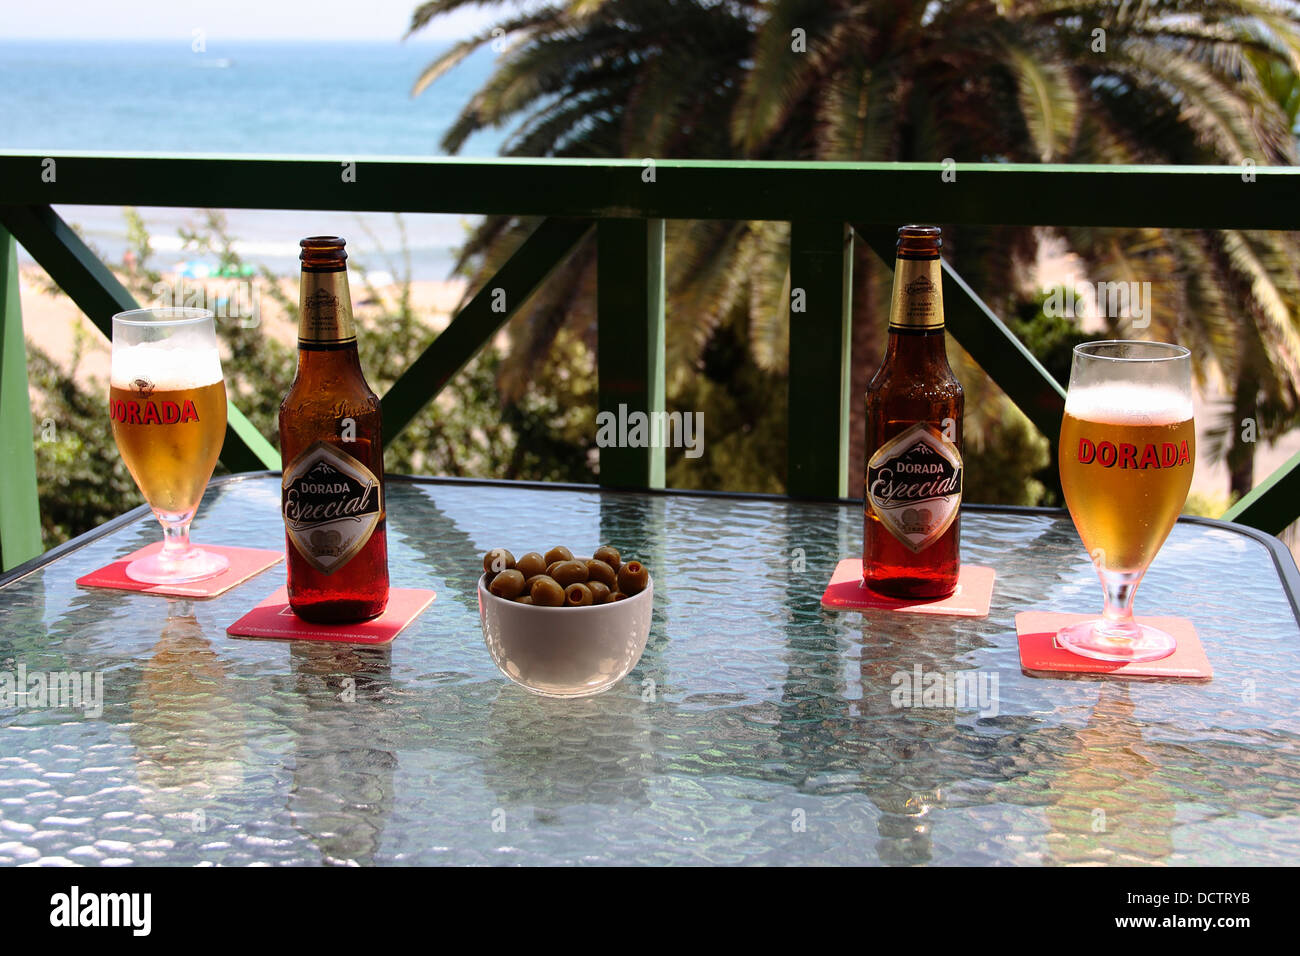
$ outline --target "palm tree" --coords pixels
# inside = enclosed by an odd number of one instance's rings
[[[571,0],[525,5],[432,63],[414,87],[417,94],[474,50],[500,36],[509,41],[492,78],[474,96],[442,141],[452,153],[477,129],[514,124],[506,155],[928,161],[1295,164],[1295,76],[1300,64],[1299,6],[1292,0],[1163,0],[1135,5],[1097,0]],[[1253,417],[1265,436],[1292,423],[1300,412],[1299,242],[1294,234],[1273,232],[1067,229],[1058,232],[1100,281],[1154,273],[1172,277],[1154,303],[1153,330],[1192,346],[1201,380],[1221,382],[1235,398],[1230,420]],[[785,372],[787,230],[778,224],[693,222],[672,224],[669,231],[670,367],[685,379],[723,328],[744,342],[758,368],[778,378]],[[517,390],[565,321],[594,336],[589,295],[594,255],[583,249],[511,326],[516,348],[502,378],[505,391]],[[994,308],[1006,314],[1022,296],[1040,231],[1010,227],[946,230],[946,250]],[[865,251],[858,261],[854,324],[855,394],[860,394],[878,353],[885,286],[881,264]],[[532,225],[498,217],[485,220],[462,250],[460,265],[484,279]],[[1236,492],[1249,487],[1253,447],[1236,428],[1223,431]],[[452,10],[483,0],[432,0],[414,11],[411,33]]]

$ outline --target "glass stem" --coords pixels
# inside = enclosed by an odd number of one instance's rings
[[[1137,588],[1143,576],[1143,572],[1120,572],[1102,571],[1100,575],[1105,595],[1105,605],[1102,622],[1095,628],[1108,636],[1119,638],[1137,638],[1141,632],[1135,621],[1133,613],[1133,604]]]
[[[193,516],[192,512],[184,515],[172,515],[156,514],[164,532],[164,545],[158,556],[160,561],[166,563],[174,563],[183,561],[191,556],[192,547],[189,538],[189,531]]]

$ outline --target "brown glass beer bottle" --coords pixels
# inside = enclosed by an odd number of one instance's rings
[[[359,361],[347,276],[344,240],[334,237],[313,237],[302,240],[298,372],[278,412],[282,463],[282,511],[286,527],[289,604],[302,619],[322,623],[348,623],[374,618],[386,608],[389,590],[380,401],[367,384]]]
[[[866,393],[866,457],[863,574],[866,585],[877,592],[900,598],[941,598],[955,591],[959,570],[960,507],[963,484],[962,432],[964,405],[963,389],[951,371],[946,355],[940,256],[941,232],[938,227],[908,225],[899,229],[886,354]]]

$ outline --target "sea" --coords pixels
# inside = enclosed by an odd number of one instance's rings
[[[186,38],[176,41],[0,41],[0,149],[32,150],[434,156],[447,155],[438,144],[466,103],[492,73],[497,55],[488,47],[476,52],[414,99],[410,90],[423,69],[448,46],[443,42],[208,42],[197,52]],[[288,275],[297,272],[297,239],[318,233],[347,237],[351,258],[378,278],[403,270],[402,249],[406,246],[414,279],[446,279],[470,218],[450,215],[226,210],[227,225],[244,260]],[[198,210],[140,207],[154,248],[153,267],[201,273],[216,261],[184,246],[179,231],[200,221]],[[119,261],[126,248],[125,219],[121,207],[64,205],[56,208],[107,261]],[[509,131],[493,129],[474,135],[460,151],[460,156],[496,156]]]

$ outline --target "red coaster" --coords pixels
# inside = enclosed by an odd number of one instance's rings
[[[236,637],[321,641],[354,644],[377,645],[389,643],[436,598],[432,590],[391,588],[386,610],[373,620],[347,625],[329,625],[307,622],[298,617],[288,605],[287,588],[283,586],[226,629],[229,636]]]
[[[1099,674],[1115,676],[1151,676],[1207,680],[1213,677],[1212,669],[1191,620],[1174,617],[1138,617],[1138,621],[1166,631],[1175,637],[1178,646],[1172,655],[1157,661],[1138,663],[1107,662],[1081,656],[1063,648],[1056,641],[1056,632],[1066,625],[1097,618],[1097,614],[1088,615],[1030,611],[1017,614],[1016,621],[1021,663],[1025,671],[1050,673],[1057,672]]]
[[[133,560],[158,552],[162,547],[162,541],[157,541],[99,569],[77,579],[78,586],[111,588],[160,595],[199,598],[210,598],[222,594],[283,560],[285,555],[281,551],[220,546],[200,543],[201,549],[224,555],[229,561],[229,567],[221,573],[205,580],[175,585],[160,585],[138,582],[126,577],[125,569]]]
[[[989,613],[995,570],[990,567],[962,565],[959,572],[958,585],[953,594],[943,599],[931,600],[895,599],[870,590],[862,581],[862,559],[850,558],[839,561],[821,600],[822,606],[835,610],[859,610],[880,609],[900,612],[975,617],[985,617]]]

